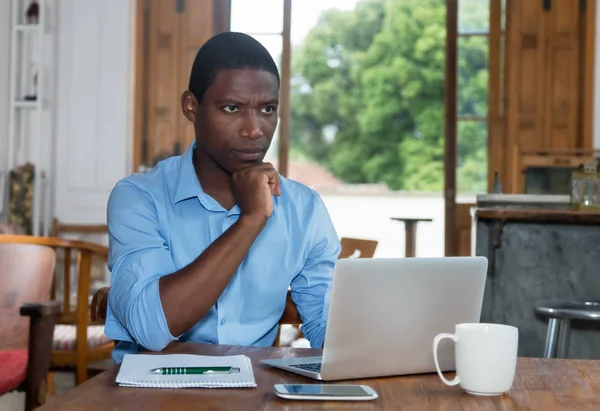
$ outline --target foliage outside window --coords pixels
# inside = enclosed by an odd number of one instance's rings
[[[292,50],[292,113],[291,158],[311,160],[328,168],[335,176],[348,183],[383,183],[393,190],[441,191],[443,187],[444,157],[444,122],[445,0],[359,0],[354,10],[344,11],[333,9],[323,13],[302,44]],[[487,188],[487,82],[489,1],[460,0],[459,30],[468,34],[459,39],[458,67],[459,109],[457,177],[459,191],[485,192]]]

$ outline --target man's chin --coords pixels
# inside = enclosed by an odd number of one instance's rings
[[[238,161],[232,168],[234,173],[253,166],[259,165],[264,163],[264,156],[263,158],[254,160]]]

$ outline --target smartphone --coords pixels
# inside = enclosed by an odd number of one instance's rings
[[[378,395],[371,387],[364,385],[352,385],[324,384],[274,384],[274,391],[277,396],[287,399],[308,400],[321,400],[356,401],[365,401],[377,399]]]

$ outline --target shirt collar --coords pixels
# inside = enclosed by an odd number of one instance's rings
[[[193,142],[187,149],[180,158],[180,161],[174,198],[173,196],[172,205],[184,200],[195,197],[201,198],[204,194],[201,186],[198,180],[194,167],[192,159],[193,153],[195,146],[195,142]]]
[[[175,192],[172,203],[173,206],[181,201],[197,197],[204,208],[211,211],[224,211],[224,208],[215,200],[204,192],[197,177],[192,158],[195,147],[194,141],[183,154],[180,158],[180,163]],[[236,203],[229,212],[231,214],[240,214],[239,206]],[[273,196],[273,215],[275,215],[275,211],[279,202],[279,198]]]

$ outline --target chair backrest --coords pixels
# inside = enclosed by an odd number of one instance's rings
[[[66,224],[55,218],[53,224],[50,236],[56,238],[70,240],[82,241],[103,246],[108,243],[108,229],[106,224]],[[96,291],[98,287],[107,283],[106,279],[109,274],[106,263],[108,262],[105,257],[97,253],[93,253],[90,274],[90,283],[92,288],[92,292]],[[64,270],[66,266],[63,255],[64,251],[57,251],[57,270]],[[62,291],[63,287],[63,282],[62,280],[56,284],[60,287],[55,287],[55,291]],[[73,283],[69,287],[73,289]]]
[[[376,248],[379,242],[375,240],[369,240],[353,238],[342,237],[340,241],[341,243],[341,252],[338,258],[373,258]]]
[[[26,348],[28,344],[29,318],[20,315],[20,308],[24,303],[41,302],[48,301],[55,267],[55,253],[52,248],[41,245],[30,244],[0,243],[0,350]]]
[[[103,235],[108,234],[108,229],[106,224],[89,225],[83,224],[67,224],[61,223],[56,217],[53,221],[53,225],[51,235],[53,237],[60,238],[64,233],[71,234],[84,235],[99,234]]]
[[[107,312],[108,294],[111,287],[102,287],[94,294],[91,305],[91,320],[98,323],[105,323]],[[291,293],[288,291],[286,299],[286,305],[279,324],[301,324],[300,317],[295,304],[291,297]]]
[[[62,269],[62,273],[57,273],[50,294],[52,299],[58,298],[62,300],[61,314],[59,318],[59,323],[76,324],[83,327],[87,326],[89,322],[90,284],[92,257],[98,256],[106,260],[108,256],[108,248],[101,245],[86,242],[48,237],[12,235],[0,235],[0,243],[38,244],[50,247],[56,251],[60,251]],[[72,305],[71,296],[71,278],[77,279],[76,302]],[[58,296],[57,279],[62,276],[62,291]]]
[[[379,241],[350,238],[341,238],[341,239],[341,245],[342,249],[339,258],[348,258],[352,257],[358,252],[357,258],[372,258]],[[106,315],[109,287],[105,287],[98,290],[94,295],[91,306],[91,320],[97,322],[104,322],[106,319]],[[286,297],[286,305],[282,316],[280,320],[280,324],[300,325],[302,323],[298,312],[296,306],[291,297],[289,290]]]

